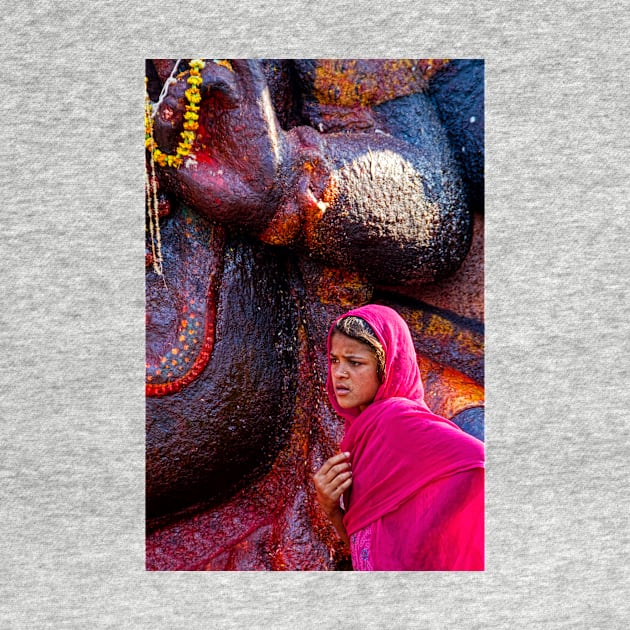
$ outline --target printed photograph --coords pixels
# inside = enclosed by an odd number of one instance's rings
[[[146,510],[146,571],[483,571],[485,563],[484,280],[484,59],[204,59],[147,59],[145,64]]]

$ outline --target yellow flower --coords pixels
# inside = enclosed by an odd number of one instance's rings
[[[201,101],[201,96],[198,89],[196,89],[194,93],[190,89],[185,92],[185,94],[188,100],[191,104],[195,105]]]
[[[145,91],[145,146],[150,151],[153,158],[160,166],[179,168],[183,162],[182,158],[189,155],[196,136],[196,132],[199,127],[199,117],[197,113],[200,109],[198,105],[201,101],[201,95],[198,86],[202,84],[203,80],[198,71],[206,66],[202,58],[189,61],[190,72],[187,81],[190,86],[184,93],[188,101],[184,115],[184,131],[180,133],[181,140],[178,145],[175,155],[169,155],[162,152],[153,138],[152,106]],[[147,76],[144,83],[148,81]]]

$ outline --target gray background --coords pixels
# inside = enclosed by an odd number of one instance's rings
[[[0,627],[5,628],[482,628],[626,628],[628,621],[628,375],[628,213],[629,11],[619,2],[532,2],[522,12],[515,3],[475,2],[466,7],[414,2],[216,2],[61,2],[19,3],[2,16],[0,80],[2,216],[0,235],[3,298],[0,316],[2,442],[1,446]],[[487,571],[483,574],[326,574],[146,573],[143,568],[144,405],[143,390],[143,61],[145,57],[223,57],[484,57],[487,64],[487,360],[488,430]]]

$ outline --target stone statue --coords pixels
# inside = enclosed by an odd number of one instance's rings
[[[337,448],[343,425],[328,405],[323,385],[326,372],[325,339],[330,321],[345,309],[374,300],[399,309],[414,333],[430,405],[479,437],[483,429],[483,285],[481,248],[483,225],[483,64],[475,60],[207,60],[196,65],[174,60],[147,61],[147,90],[154,107],[147,164],[150,225],[147,252],[147,433],[147,568],[154,570],[328,570],[348,567],[347,554],[316,505],[310,476]],[[165,154],[180,157],[169,166],[154,148]]]

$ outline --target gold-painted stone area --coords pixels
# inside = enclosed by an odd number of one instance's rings
[[[372,106],[409,94],[426,90],[432,76],[448,63],[448,59],[360,60],[347,60],[334,59],[319,61],[316,67],[313,85],[313,97],[319,104],[326,105],[353,106],[353,105]]]

